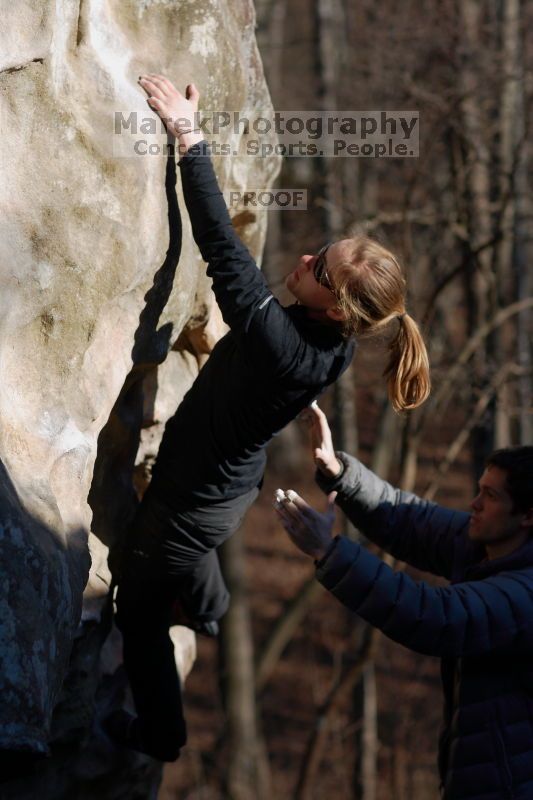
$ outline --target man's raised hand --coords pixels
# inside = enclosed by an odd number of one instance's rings
[[[328,478],[333,478],[340,474],[342,466],[336,457],[332,440],[332,436],[328,421],[326,416],[315,401],[305,410],[305,418],[309,425],[311,438],[311,444],[314,461],[319,470]]]

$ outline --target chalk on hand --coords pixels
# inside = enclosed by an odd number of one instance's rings
[[[274,494],[275,498],[274,507],[277,508],[281,508],[284,500],[286,500],[286,496],[284,491],[281,489],[276,489]]]
[[[318,403],[316,399],[315,400],[314,399],[310,405],[311,408],[318,408]]]

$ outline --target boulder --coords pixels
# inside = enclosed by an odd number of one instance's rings
[[[45,757],[50,786],[41,778],[39,797],[72,797],[89,773],[101,775],[115,763],[96,727],[99,712],[124,701],[125,681],[120,668],[120,637],[112,625],[111,575],[106,561],[109,547],[118,559],[122,538],[150,472],[164,426],[224,328],[192,236],[173,158],[134,152],[132,126],[116,128],[117,112],[157,121],[136,81],[141,72],[163,72],[181,88],[193,79],[200,90],[203,110],[236,110],[250,116],[269,116],[272,110],[254,38],[254,12],[250,0],[81,0],[77,1],[3,3],[0,60],[2,174],[0,235],[0,566],[0,775],[17,774]],[[219,135],[238,155],[213,157],[223,189],[269,188],[278,172],[278,159],[246,156],[248,137],[272,143],[272,136],[228,129]],[[237,214],[239,232],[258,258],[263,247],[265,214]],[[182,672],[186,675],[194,657],[194,640],[184,628],[172,634]],[[164,154],[167,137],[159,128],[148,140]],[[34,796],[28,777],[14,797]],[[53,765],[58,752],[64,753],[59,773]]]

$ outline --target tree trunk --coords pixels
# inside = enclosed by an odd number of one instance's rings
[[[365,669],[363,677],[363,717],[364,721],[362,739],[361,774],[362,800],[376,800],[377,792],[377,760],[379,745],[378,738],[377,711],[377,689],[375,669],[375,664],[371,660]]]
[[[520,32],[520,0],[503,0],[502,13],[502,67],[503,77],[499,125],[499,150],[500,172],[499,188],[500,220],[500,239],[495,250],[495,266],[500,306],[508,305],[516,295],[520,277],[512,267],[514,261],[515,239],[516,201],[512,191],[515,182],[517,166],[524,141],[523,71],[522,66]],[[497,393],[495,447],[504,447],[511,444],[512,438],[510,409],[515,397],[512,384],[505,383]],[[508,324],[503,326],[497,341],[498,345],[497,359],[499,366],[514,358],[517,346],[516,326],[512,319]]]
[[[480,244],[489,241],[492,235],[492,226],[490,204],[490,168],[491,164],[490,151],[487,140],[488,121],[484,117],[480,104],[479,96],[483,75],[479,65],[481,49],[479,38],[484,4],[476,0],[461,0],[458,5],[459,11],[459,22],[462,32],[463,60],[460,73],[462,96],[461,106],[466,142],[466,169],[465,176],[468,195],[468,224],[471,250],[478,252]],[[474,327],[485,321],[489,313],[491,302],[491,295],[494,289],[494,278],[491,266],[492,255],[489,249],[483,249],[477,256],[478,267],[474,276],[475,305],[473,323]]]
[[[462,60],[459,76],[461,95],[461,108],[464,133],[466,206],[467,212],[468,246],[472,260],[472,276],[466,287],[470,334],[482,325],[496,308],[496,285],[492,269],[492,249],[483,245],[491,240],[493,233],[490,201],[491,179],[491,160],[489,130],[489,120],[484,115],[480,97],[486,78],[482,66],[482,53],[481,32],[484,21],[485,4],[476,0],[458,0],[458,13],[462,50]],[[488,413],[485,419],[472,434],[472,451],[475,473],[480,473],[482,463],[493,445],[494,420],[492,414]],[[490,353],[488,349],[477,353],[472,365],[473,393],[471,402],[475,402],[475,392],[485,384]]]
[[[231,605],[222,622],[221,631],[221,658],[222,662],[221,679],[227,721],[225,735],[228,751],[225,781],[228,797],[232,800],[248,800],[252,797],[262,800],[271,798],[268,762],[264,743],[260,734],[256,712],[252,630],[245,577],[245,558],[243,528],[226,541],[221,551],[221,560],[227,585],[232,597]]]
[[[531,261],[533,250],[529,229],[533,216],[528,169],[530,148],[526,128],[524,61],[522,34],[523,26],[521,0],[503,0],[503,65],[504,79],[501,108],[501,160],[502,178],[508,198],[505,217],[502,221],[504,236],[500,261],[502,279],[506,272],[512,276],[511,298],[505,298],[508,304],[515,296],[520,300],[529,297],[533,289],[531,281]],[[517,431],[510,435],[507,443],[531,442],[533,434],[533,419],[531,410],[533,391],[531,373],[524,371],[518,382],[517,403],[519,410]],[[532,312],[528,310],[518,315],[515,338],[513,343],[519,364],[524,367],[531,363]]]

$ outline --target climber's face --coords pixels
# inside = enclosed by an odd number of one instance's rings
[[[298,265],[286,278],[286,286],[300,304],[306,307],[313,312],[318,312],[326,315],[332,319],[338,319],[337,299],[334,284],[336,267],[343,254],[343,242],[337,242],[325,246],[314,255],[302,255],[299,260]]]

